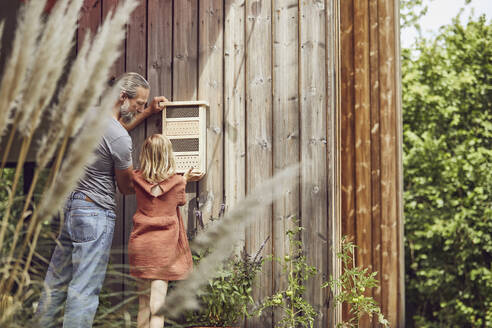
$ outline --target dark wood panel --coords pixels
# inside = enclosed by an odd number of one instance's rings
[[[172,99],[176,101],[197,100],[198,82],[198,0],[180,0],[174,1],[173,42],[173,92]],[[193,230],[196,226],[195,213],[198,204],[197,197],[197,182],[188,183],[186,190],[188,203],[182,209],[183,217],[188,230]]]
[[[172,0],[148,0],[148,29],[147,42],[148,46],[147,63],[148,80],[151,86],[150,101],[156,96],[164,96],[170,100],[172,97],[172,51],[173,29],[173,14],[172,10],[173,6]],[[158,113],[147,119],[146,125],[147,131],[147,136],[157,133],[162,133],[162,114]]]
[[[341,159],[341,191],[342,235],[347,235],[355,238],[356,229],[355,220],[355,185],[354,126],[354,44],[353,21],[354,10],[353,5],[353,0],[341,2],[340,14],[341,56]],[[348,318],[348,307],[343,306],[343,318]]]
[[[367,0],[354,0],[354,7],[354,75],[355,85],[354,83],[355,101],[354,105],[355,141],[355,164],[356,194],[355,198],[356,212],[356,243],[358,246],[356,254],[356,264],[372,270],[372,249],[371,194],[372,190],[371,185],[371,163],[370,114],[370,78],[369,55],[369,9]],[[363,316],[360,322],[361,327],[368,327],[373,324],[368,316]],[[372,296],[372,290],[365,291],[365,296]]]
[[[139,73],[146,78],[147,73],[146,70],[147,66],[146,62],[147,56],[147,10],[146,1],[140,1],[139,6],[135,9],[130,18],[130,22],[127,26],[126,55],[126,71]],[[125,256],[125,273],[128,274],[128,259],[127,248],[129,236],[131,232],[133,224],[133,216],[136,210],[136,200],[135,195],[125,196],[124,224]],[[139,155],[141,147],[146,136],[146,129],[145,124],[141,124],[130,132],[133,144],[133,166],[138,169],[139,163]],[[134,292],[128,286],[130,281],[127,277],[124,282],[125,286],[125,292],[128,296]]]

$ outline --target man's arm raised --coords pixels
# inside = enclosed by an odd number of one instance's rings
[[[169,101],[165,97],[161,96],[157,97],[154,97],[149,107],[148,107],[142,112],[137,114],[132,122],[128,123],[129,124],[124,123],[122,119],[120,119],[120,122],[127,131],[131,131],[132,130],[146,120],[146,119],[154,114],[161,112],[164,108],[163,103]]]

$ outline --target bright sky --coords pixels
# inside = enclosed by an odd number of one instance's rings
[[[458,14],[461,8],[465,8],[464,12],[461,15],[462,21],[466,21],[472,11],[474,16],[477,17],[482,14],[486,14],[487,20],[492,20],[492,0],[473,0],[469,5],[465,5],[465,0],[434,0],[432,1],[428,1],[428,10],[426,15],[421,18],[420,24],[424,35],[429,36],[437,32],[441,26],[451,23],[453,18]],[[409,28],[401,31],[401,43],[402,47],[410,47],[417,35],[417,32],[413,29]]]

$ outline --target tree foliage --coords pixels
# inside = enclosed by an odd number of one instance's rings
[[[404,184],[406,252],[406,287],[408,322],[417,327],[492,327],[492,86],[492,24],[483,16],[464,25],[457,18],[448,26],[443,27],[435,39],[420,39],[414,50],[402,49],[404,145]]]

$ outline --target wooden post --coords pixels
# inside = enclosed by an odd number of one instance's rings
[[[340,115],[341,111],[340,102],[340,89],[339,42],[340,32],[339,1],[335,0],[325,0],[326,12],[325,40],[326,54],[326,64],[325,64],[326,76],[327,145],[327,196],[328,212],[327,216],[328,246],[327,256],[329,277],[336,279],[341,275],[341,262],[336,255],[338,251],[341,239],[341,214],[340,210],[341,198],[340,190],[341,182],[340,157],[341,151],[340,147],[341,143],[340,138]],[[337,290],[329,290],[327,327],[335,327],[341,321],[342,307],[335,305],[333,297]]]
[[[372,205],[371,200],[371,151],[370,128],[370,78],[369,55],[369,9],[367,0],[354,0],[354,23],[353,27],[354,35],[354,78],[355,106],[354,110],[355,114],[355,183],[357,187],[355,192],[356,230],[356,243],[358,247],[356,254],[356,265],[365,267],[372,271],[372,234],[371,209]],[[371,325],[371,319],[367,316],[363,316],[359,324],[363,327],[367,327]],[[367,290],[365,296],[372,296],[372,290]]]
[[[379,50],[378,41],[379,37],[378,20],[378,0],[369,0],[369,10],[370,42],[369,46],[370,60],[370,106],[371,155],[371,196],[372,236],[372,265],[373,271],[377,271],[376,279],[380,282],[382,277],[381,256],[381,191],[380,174],[381,170],[380,147],[380,129],[379,96]],[[381,304],[382,286],[373,290],[373,297],[378,304]],[[373,320],[373,327],[377,328],[378,324],[377,320]]]

